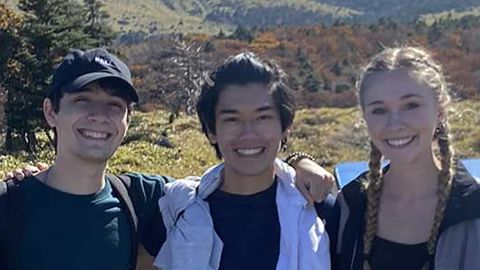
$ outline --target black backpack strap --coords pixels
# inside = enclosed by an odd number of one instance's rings
[[[133,203],[129,195],[128,190],[131,184],[131,180],[128,176],[122,175],[121,176],[107,175],[107,180],[111,183],[115,197],[119,199],[123,207],[123,209],[127,209],[127,216],[129,220],[131,227],[131,239],[132,243],[131,254],[132,262],[131,269],[135,270],[136,268],[138,253],[139,242],[138,237],[138,220]]]
[[[126,188],[130,188],[131,180],[129,177],[124,175],[118,176],[109,175],[108,178],[113,187],[120,197],[119,199],[123,200],[123,202],[126,205],[133,222],[135,231],[137,231],[138,227],[138,219],[136,215],[132,200],[131,199],[128,193],[128,189]]]

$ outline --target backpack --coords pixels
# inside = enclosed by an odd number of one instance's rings
[[[131,270],[135,270],[136,268],[138,253],[139,244],[138,235],[138,219],[131,199],[128,193],[128,189],[129,189],[131,185],[131,181],[130,177],[123,175],[118,176],[107,174],[106,178],[110,183],[112,187],[112,193],[115,198],[119,199],[122,209],[127,210],[127,217],[129,221],[131,228],[131,241],[132,245],[131,250]],[[18,186],[19,181],[14,179],[8,179],[4,181],[0,181],[0,196],[7,196],[7,204],[11,205],[10,201],[13,196],[8,196],[10,190],[10,192]],[[17,220],[15,215],[15,211],[8,211],[9,220]]]

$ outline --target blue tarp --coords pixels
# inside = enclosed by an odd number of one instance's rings
[[[362,173],[368,170],[368,163],[364,161],[359,162],[344,162],[340,163],[335,167],[334,172],[337,181],[337,185],[341,188],[347,184],[358,176]],[[478,179],[480,178],[480,159],[462,159],[461,162],[470,173],[471,174]],[[384,161],[383,166],[387,165],[389,161]]]

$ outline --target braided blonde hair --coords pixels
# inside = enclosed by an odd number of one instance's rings
[[[433,223],[427,245],[428,253],[430,257],[434,254],[438,235],[443,218],[448,197],[451,189],[453,176],[453,158],[454,152],[450,142],[447,108],[450,101],[447,84],[441,68],[424,49],[416,47],[398,47],[396,48],[387,48],[372,58],[371,62],[365,68],[357,84],[359,103],[363,110],[363,95],[367,87],[366,82],[371,76],[380,72],[399,70],[406,71],[411,77],[423,82],[431,88],[439,105],[440,111],[440,119],[434,135],[439,147],[439,158],[441,165],[441,170],[438,177],[437,200]],[[364,270],[370,270],[368,261],[372,247],[372,243],[377,231],[379,207],[383,181],[381,166],[382,155],[378,148],[371,141],[371,148],[368,174],[364,186],[367,196],[367,204],[365,216],[365,229],[363,237],[364,247]],[[423,266],[424,270],[429,269],[430,260]]]

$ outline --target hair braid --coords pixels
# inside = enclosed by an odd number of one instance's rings
[[[383,183],[382,178],[381,160],[382,154],[375,145],[371,141],[371,146],[369,166],[368,180],[365,185],[367,193],[367,208],[365,214],[365,229],[363,237],[364,253],[364,270],[369,270],[368,258],[370,254],[372,243],[377,231],[379,207],[381,193],[380,191]]]
[[[439,231],[444,215],[444,213],[452,185],[453,175],[453,160],[454,152],[450,142],[449,127],[447,121],[442,122],[437,129],[437,139],[440,152],[441,170],[439,176],[437,192],[437,203],[435,211],[433,224],[431,229],[431,233],[427,243],[428,253],[430,256],[434,254]],[[429,267],[429,261],[422,269],[427,270]]]

